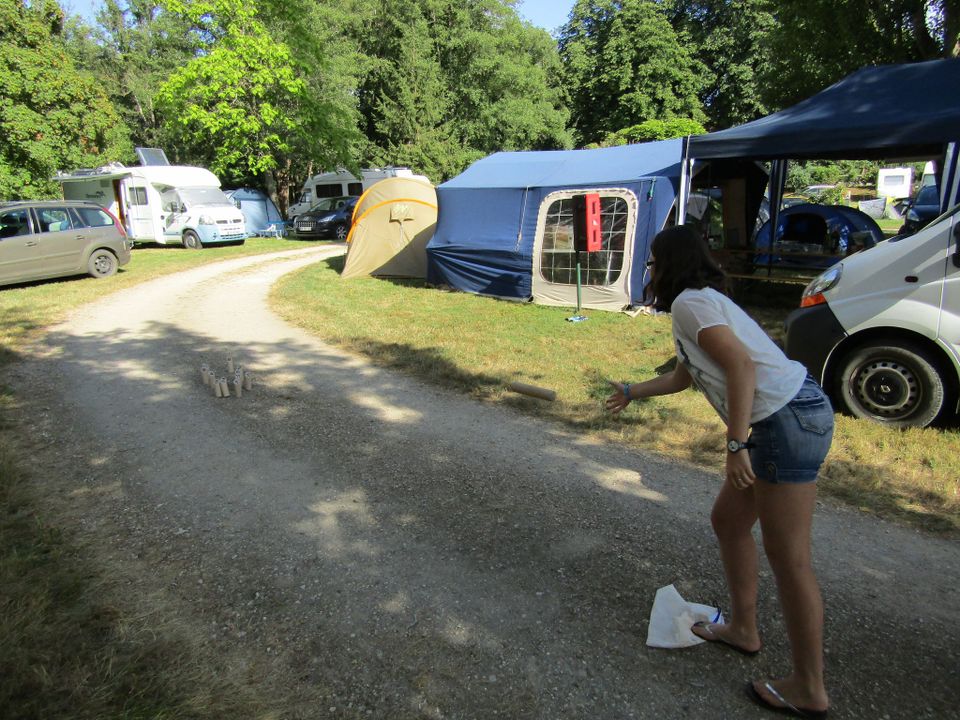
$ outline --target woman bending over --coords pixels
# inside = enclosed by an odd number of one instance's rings
[[[710,517],[717,538],[731,602],[732,615],[726,624],[697,623],[692,631],[704,640],[720,643],[746,654],[754,654],[762,648],[757,622],[758,551],[750,530],[759,519],[765,553],[774,573],[792,654],[792,671],[780,680],[755,680],[747,685],[748,695],[761,706],[801,717],[825,717],[829,702],[823,678],[823,604],[811,561],[811,528],[816,496],[816,475],[830,447],[833,431],[833,410],[822,390],[799,363],[789,360],[753,320],[723,293],[725,278],[704,241],[687,225],[662,230],[653,241],[650,260],[651,276],[646,292],[655,309],[671,312],[677,363],[673,372],[639,383],[612,383],[614,390],[605,403],[608,410],[619,414],[632,400],[679,392],[694,384],[702,391],[727,426],[725,478]]]

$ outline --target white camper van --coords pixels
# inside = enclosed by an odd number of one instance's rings
[[[243,244],[247,235],[242,213],[220,188],[220,181],[212,172],[198,167],[167,165],[136,166],[128,167],[115,163],[98,169],[59,173],[56,179],[62,184],[64,199],[93,201],[108,209],[119,218],[133,241],[165,244],[180,243],[185,247],[195,249],[214,244]]]
[[[304,183],[297,201],[288,207],[287,216],[292,221],[300,214],[305,212],[318,202],[326,198],[346,196],[359,196],[372,185],[381,180],[393,177],[405,177],[414,178],[429,182],[425,176],[414,174],[408,167],[388,167],[362,170],[360,180],[347,170],[323,173],[313,176]]]
[[[912,236],[892,238],[846,258],[813,280],[804,292],[800,307],[787,318],[786,352],[791,358],[802,361],[840,407],[856,416],[899,427],[926,426],[957,411],[960,392],[960,208],[959,204]]]

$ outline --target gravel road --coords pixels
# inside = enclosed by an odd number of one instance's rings
[[[786,648],[772,580],[764,565],[760,601],[765,650],[752,660],[707,644],[684,650],[655,650],[644,646],[650,607],[656,588],[672,583],[691,601],[724,600],[722,575],[707,515],[720,478],[613,444],[585,439],[552,425],[372,366],[280,321],[267,309],[266,294],[281,275],[344,251],[340,245],[225,261],[152,281],[86,306],[51,331],[31,359],[13,367],[7,380],[25,401],[26,425],[36,446],[36,468],[58,474],[57,487],[78,530],[138,576],[130,592],[162,594],[215,651],[248,658],[267,675],[283,678],[292,701],[286,717],[459,718],[771,718],[748,702],[741,688],[749,678],[781,675],[786,668]],[[960,718],[960,554],[957,542],[926,536],[823,501],[815,519],[815,554],[827,608],[827,668],[835,718]],[[255,386],[241,398],[217,399],[199,381],[201,362],[224,370],[229,356],[255,373]]]

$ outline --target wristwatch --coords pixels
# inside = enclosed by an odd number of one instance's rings
[[[749,442],[742,442],[738,440],[734,439],[728,440],[726,445],[728,452],[733,453],[739,452],[740,450],[747,449],[754,447],[754,444]]]

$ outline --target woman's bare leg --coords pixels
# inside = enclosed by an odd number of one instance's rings
[[[711,516],[711,522],[717,537],[731,601],[731,613],[725,626],[711,626],[706,631],[696,627],[693,632],[706,639],[720,639],[749,651],[758,650],[761,645],[756,619],[757,595],[758,551],[751,530],[757,519],[753,489],[737,490],[725,481],[715,502]]]
[[[791,649],[794,670],[787,677],[772,683],[783,697],[797,707],[815,710],[827,709],[829,703],[823,679],[823,606],[819,588],[812,566],[811,549],[811,529],[816,497],[816,483],[788,484],[773,484],[758,480],[753,489],[762,532],[765,551],[775,576]],[[754,689],[770,702],[778,704],[763,688],[761,683],[756,683]]]

